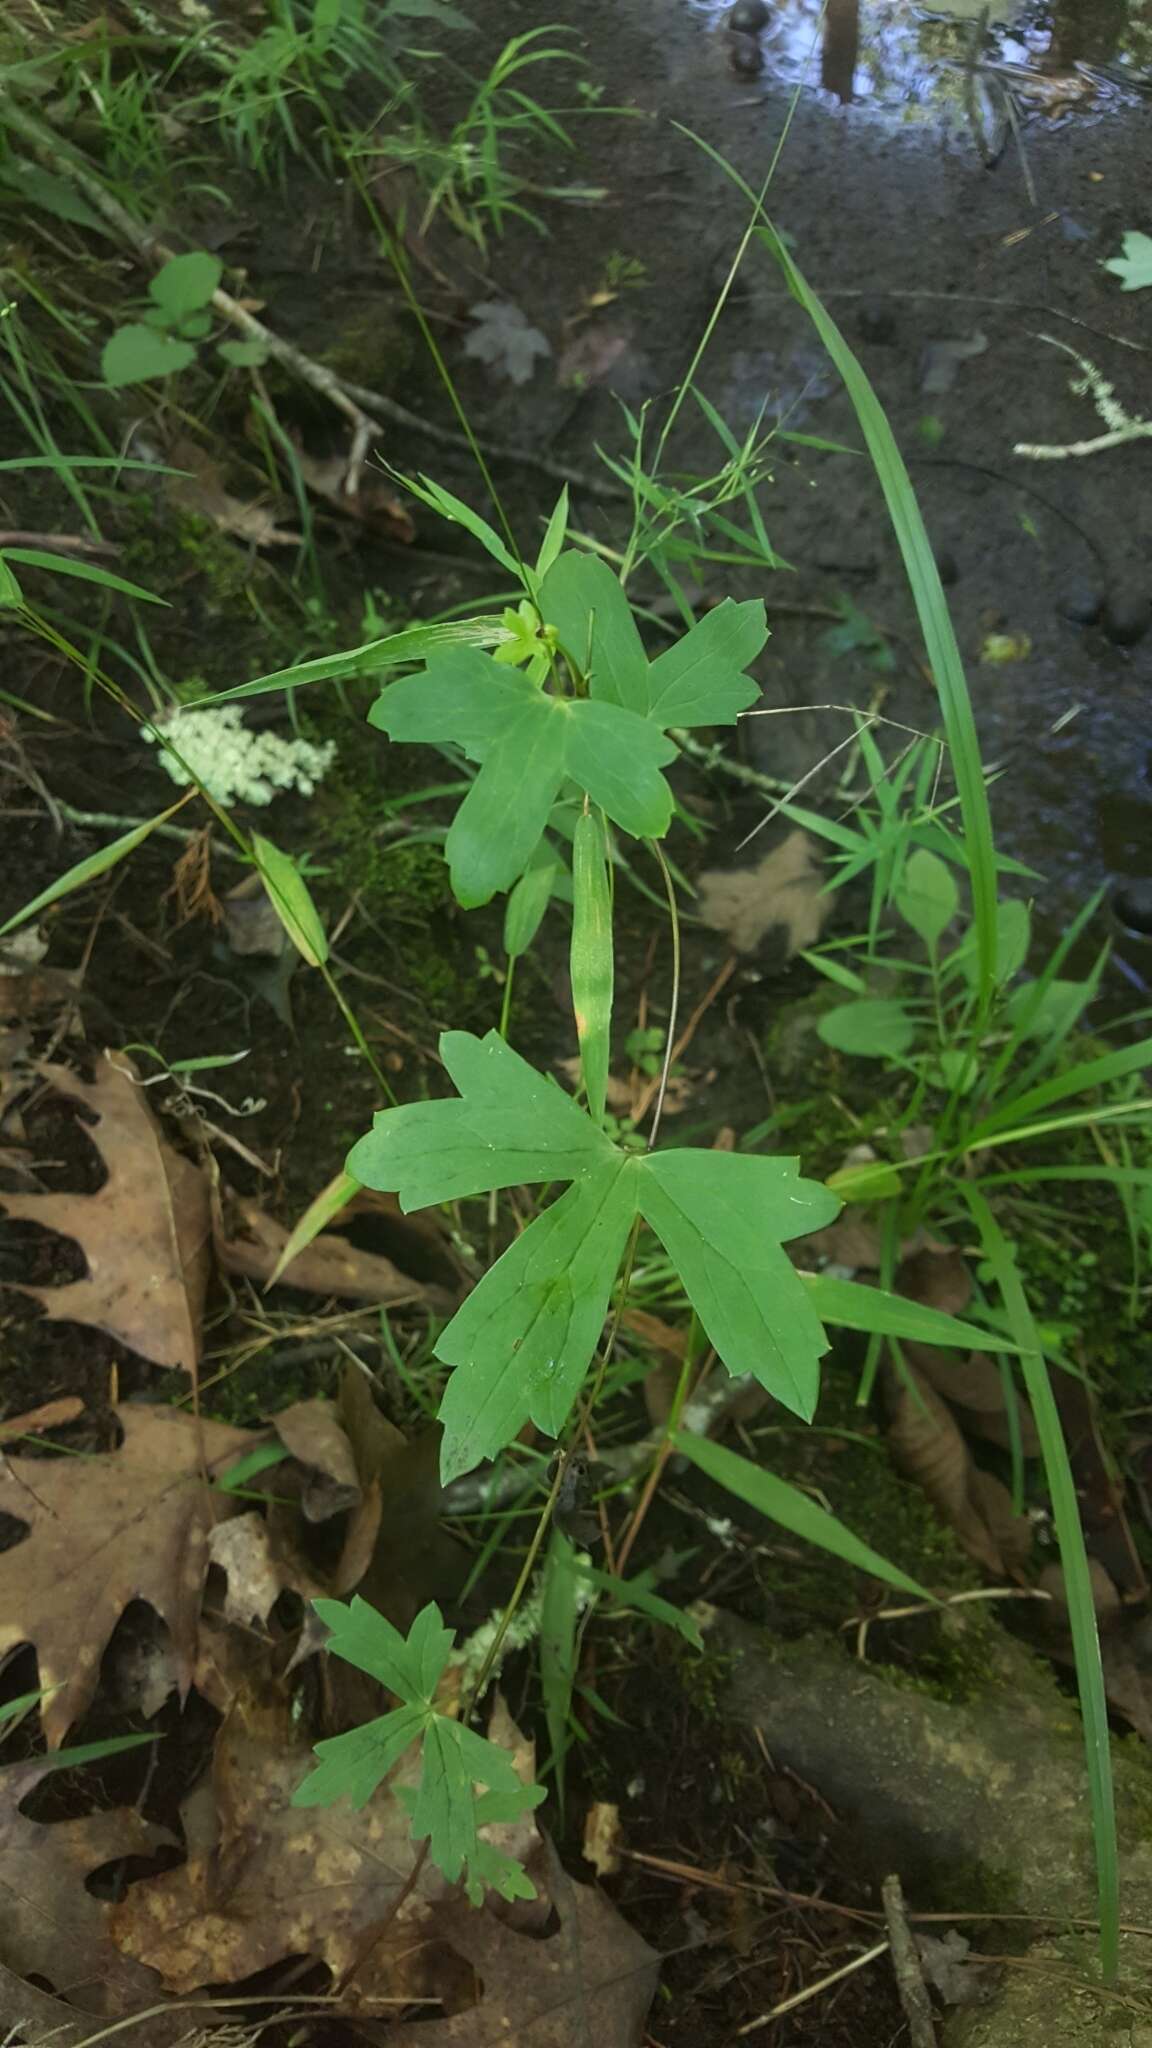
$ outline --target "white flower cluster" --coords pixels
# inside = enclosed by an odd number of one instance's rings
[[[280,792],[293,789],[310,796],[331,765],[336,743],[315,744],[299,738],[286,739],[271,731],[253,732],[244,726],[241,705],[228,704],[213,708],[179,709],[157,721],[159,729],[145,728],[145,737],[161,746],[160,762],[174,782],[182,786],[197,783],[226,808],[240,801],[266,806]]]

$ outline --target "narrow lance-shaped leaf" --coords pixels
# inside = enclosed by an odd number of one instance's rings
[[[6,562],[37,568],[98,585],[136,600],[168,607],[170,601],[95,564],[37,549],[14,546],[3,549],[3,557]]]
[[[1,938],[55,902],[81,888],[116,865],[127,856],[160,825],[174,814],[177,804],[129,831],[73,866],[7,920],[0,928]]]
[[[327,940],[321,919],[305,882],[294,860],[261,835],[254,833],[252,837],[253,853],[270,901],[289,937],[308,965],[319,966],[327,959]]]
[[[921,1599],[934,1599],[918,1582],[893,1565],[806,1494],[753,1463],[718,1444],[681,1430],[674,1439],[676,1449],[721,1486],[796,1536],[819,1547],[854,1567]]]
[[[531,861],[510,892],[507,900],[503,931],[504,949],[510,960],[520,957],[530,948],[549,905],[559,871],[559,863],[548,855],[536,861]]]
[[[597,1123],[603,1121],[609,1068],[614,969],[611,890],[602,823],[591,810],[578,818],[572,846],[573,918],[570,954],[570,977],[585,1091],[590,1114]]]

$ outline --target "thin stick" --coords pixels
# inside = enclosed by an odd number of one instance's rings
[[[739,956],[733,954],[728,956],[691,1016],[673,1047],[667,1065],[669,1069],[688,1047],[703,1017],[726,985],[739,963]],[[638,1124],[645,1114],[659,1089],[661,1077],[651,1080],[641,1095],[633,1113],[633,1122]]]
[[[901,1883],[898,1874],[891,1874],[883,1880],[881,1892],[898,1994],[908,2025],[911,2048],[937,2048],[937,2037],[931,2005],[917,1949],[906,1917]]]
[[[847,1964],[775,2006],[738,2030],[736,2038],[743,2038],[810,2000],[888,1952],[890,1944],[885,1940],[862,1953]]]

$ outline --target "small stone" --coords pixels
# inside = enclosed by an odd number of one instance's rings
[[[736,0],[728,18],[728,27],[737,33],[755,35],[765,28],[770,18],[770,10],[765,0]]]
[[[1152,936],[1152,877],[1129,879],[1118,886],[1113,896],[1112,907],[1117,920],[1127,929],[1139,934]]]
[[[763,55],[758,41],[753,35],[733,33],[728,36],[728,57],[729,65],[734,74],[740,77],[754,77],[759,75],[763,66]]]
[[[1103,592],[1089,578],[1074,578],[1061,593],[1058,605],[1059,614],[1069,622],[1082,625],[1092,625],[1099,618],[1104,606]]]
[[[861,303],[857,318],[857,331],[864,341],[879,346],[891,344],[895,338],[897,330],[895,314],[885,300],[867,299]]]
[[[1103,610],[1102,620],[1103,630],[1110,641],[1117,646],[1128,647],[1138,644],[1152,625],[1152,600],[1139,588],[1121,586],[1109,595]]]
[[[942,586],[949,587],[955,584],[959,578],[959,568],[954,554],[947,548],[941,548],[934,551],[937,572]]]

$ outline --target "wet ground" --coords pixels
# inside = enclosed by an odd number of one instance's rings
[[[1054,341],[1092,361],[1134,416],[1149,406],[1152,293],[1124,293],[1103,266],[1128,230],[1152,227],[1146,175],[1149,103],[1138,86],[1152,60],[1152,17],[1105,8],[943,18],[888,4],[864,9],[854,65],[841,11],[822,42],[815,8],[775,12],[760,42],[761,74],[734,78],[724,12],[706,0],[611,0],[571,15],[593,79],[634,118],[575,121],[582,169],[609,189],[599,206],[549,209],[550,240],[510,241],[489,256],[500,292],[528,309],[555,349],[526,386],[500,389],[462,362],[465,392],[492,435],[529,441],[585,467],[594,443],[621,446],[618,404],[663,394],[683,375],[749,214],[742,196],[674,123],[696,131],[758,189],[778,153],[766,207],[872,377],[906,456],[946,581],[988,760],[1000,766],[995,818],[1004,843],[1043,872],[1060,917],[1108,877],[1152,875],[1148,692],[1152,677],[1152,497],[1144,442],[1081,459],[1028,461],[1015,444],[1073,442],[1103,431],[1090,399],[1070,392],[1078,366]],[[935,701],[916,660],[915,618],[868,460],[781,445],[763,504],[769,535],[792,571],[734,574],[722,587],[767,597],[775,631],[763,671],[767,704],[797,706],[880,698],[886,716],[931,727]],[[860,440],[847,398],[765,251],[753,249],[719,322],[698,381],[738,434],[760,417],[857,448]],[[799,777],[845,733],[842,713],[748,722],[742,738],[747,755],[770,773]],[[796,614],[845,604],[892,632],[893,666],[876,667],[866,651],[831,652],[826,621]],[[615,256],[643,266],[643,279],[589,319],[584,305]],[[685,417],[674,450],[684,469],[704,470],[716,454],[707,428]],[[582,390],[561,382],[573,331],[593,368]],[[577,515],[609,538],[613,520],[576,491]],[[502,30],[536,25],[538,8],[499,9]]]

